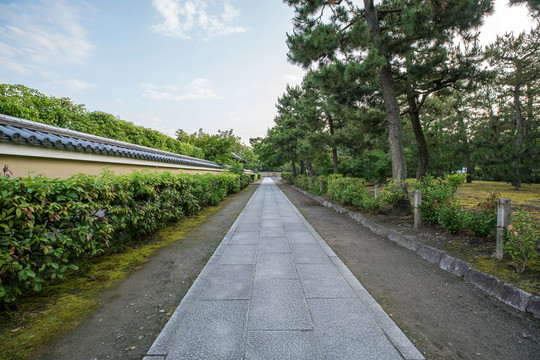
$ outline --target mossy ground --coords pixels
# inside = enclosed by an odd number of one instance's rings
[[[515,190],[511,184],[503,182],[479,181],[473,181],[472,183],[461,185],[458,189],[457,195],[461,196],[461,202],[465,207],[470,208],[476,207],[480,202],[486,199],[491,192],[495,192],[500,194],[499,198],[507,198],[511,199],[512,208],[522,207],[526,209],[536,218],[540,218],[540,184],[522,184],[519,190]]]
[[[78,325],[100,305],[100,296],[103,292],[116,286],[131,273],[144,265],[158,250],[182,239],[193,229],[204,222],[231,199],[234,195],[215,206],[204,209],[197,214],[174,223],[164,228],[140,242],[118,253],[106,255],[90,261],[83,265],[79,271],[68,274],[63,281],[48,285],[40,293],[20,299],[15,306],[10,307],[0,312],[0,358],[7,360],[14,359],[26,359],[41,348],[64,335]]]
[[[506,257],[501,261],[492,256],[495,251],[495,239],[488,239],[484,241],[471,241],[465,238],[462,245],[462,251],[468,254],[468,261],[474,268],[496,277],[500,280],[516,286],[521,289],[534,294],[540,294],[540,260],[538,256],[528,262],[525,272],[521,273],[517,272],[511,259]],[[477,204],[486,199],[491,192],[495,192],[499,194],[498,198],[510,198],[512,209],[523,208],[536,219],[540,219],[540,184],[522,184],[518,191],[510,183],[485,181],[474,181],[469,184],[464,184],[460,186],[457,193],[461,198],[461,204],[467,208],[475,208]],[[537,242],[537,248],[540,253],[540,242]]]
[[[445,251],[450,255],[465,261],[473,268],[495,277],[501,281],[515,286],[523,290],[536,295],[540,294],[540,262],[538,258],[530,260],[527,264],[526,270],[522,273],[517,271],[515,265],[507,255],[501,261],[492,255],[495,253],[495,241],[493,238],[485,239],[471,239],[461,236],[446,237],[440,244],[441,249]]]

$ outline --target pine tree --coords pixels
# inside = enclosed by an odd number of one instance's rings
[[[512,102],[515,128],[511,160],[508,164],[514,172],[513,184],[517,190],[521,186],[524,168],[523,160],[529,150],[531,141],[524,142],[527,136],[526,131],[534,121],[534,110],[539,106],[538,93],[538,86],[540,82],[540,24],[528,33],[524,32],[516,36],[512,33],[499,36],[495,42],[486,48],[486,57],[497,75],[496,82],[503,97],[508,98]]]
[[[443,46],[452,41],[457,31],[467,38],[472,36],[468,31],[480,25],[484,15],[492,11],[492,0],[452,0],[441,2],[402,0],[383,1],[381,5],[375,6],[373,0],[363,0],[364,7],[360,8],[350,1],[286,0],[289,5],[295,7],[296,16],[294,20],[295,29],[293,34],[288,36],[289,60],[305,67],[331,63],[336,57],[363,63],[364,68],[376,68],[379,86],[384,102],[388,125],[389,146],[392,159],[392,178],[403,181],[407,175],[403,146],[403,139],[398,98],[400,94],[398,80],[406,80],[403,95],[408,95],[408,110],[422,155],[423,169],[418,169],[421,176],[427,169],[427,148],[420,123],[417,115],[422,103],[421,96],[430,94],[451,82],[451,76],[441,80],[437,83],[432,79],[430,88],[421,86],[431,82],[423,77],[427,75],[433,79],[433,70],[428,66],[438,61],[447,62],[448,53]],[[404,64],[408,70],[404,77],[399,77]]]

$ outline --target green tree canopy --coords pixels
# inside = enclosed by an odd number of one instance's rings
[[[68,98],[59,98],[44,95],[37,90],[20,85],[0,84],[0,113],[59,127],[126,142],[199,158],[203,158],[203,152],[197,147],[187,143],[178,141],[158,131],[133,124],[105,112],[100,111],[88,112],[84,105],[75,104]]]
[[[239,137],[235,136],[232,129],[230,130],[218,130],[217,134],[209,134],[204,132],[202,128],[198,131],[191,134],[186,133],[183,129],[178,129],[176,132],[176,136],[179,141],[186,142],[201,149],[203,151],[205,159],[224,164],[229,164],[233,163],[234,159],[233,153],[241,154],[243,147]]]

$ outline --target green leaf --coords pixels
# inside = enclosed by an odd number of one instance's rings
[[[18,276],[20,280],[26,280],[28,276],[27,272],[25,270],[21,270],[20,272],[19,270]]]

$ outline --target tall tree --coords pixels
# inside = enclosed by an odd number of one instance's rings
[[[330,62],[337,57],[343,57],[365,63],[367,67],[375,67],[378,71],[379,86],[383,97],[388,124],[389,147],[392,159],[392,177],[402,181],[406,176],[406,172],[396,78],[403,64],[414,66],[415,54],[428,50],[440,57],[441,52],[434,52],[444,44],[451,41],[458,30],[464,34],[469,30],[481,24],[482,17],[492,10],[492,0],[453,0],[441,2],[402,0],[383,1],[381,5],[375,5],[373,0],[363,0],[364,8],[359,8],[353,1],[285,0],[288,4],[295,7],[296,15],[294,19],[295,29],[294,33],[288,36],[289,60],[305,67]],[[418,96],[435,91],[440,85],[427,89],[414,87],[419,80],[407,74],[408,86],[409,113],[423,154],[427,151],[418,119]],[[426,74],[426,68],[415,74]],[[433,69],[427,69],[427,73],[433,73]],[[427,162],[428,157],[424,156],[423,161]]]
[[[350,137],[351,123],[363,120],[359,115],[359,109],[365,105],[366,97],[372,95],[375,89],[368,81],[359,81],[360,77],[353,64],[335,59],[332,63],[326,64],[310,71],[306,75],[304,83],[309,89],[314,87],[319,97],[319,101],[321,110],[320,115],[325,125],[326,135],[326,141],[331,150],[332,154],[333,171],[336,175],[339,171],[338,148],[343,149],[347,138]],[[363,76],[368,75],[364,72]]]
[[[523,158],[528,148],[524,142],[526,134],[525,122],[532,122],[532,110],[538,103],[536,90],[540,82],[540,24],[528,33],[524,32],[516,36],[512,33],[499,36],[495,42],[487,47],[486,56],[490,64],[494,69],[497,75],[497,84],[501,87],[501,91],[512,99],[515,125],[512,160],[508,164],[514,172],[513,184],[517,190],[522,183]],[[525,107],[522,103],[525,99]]]

